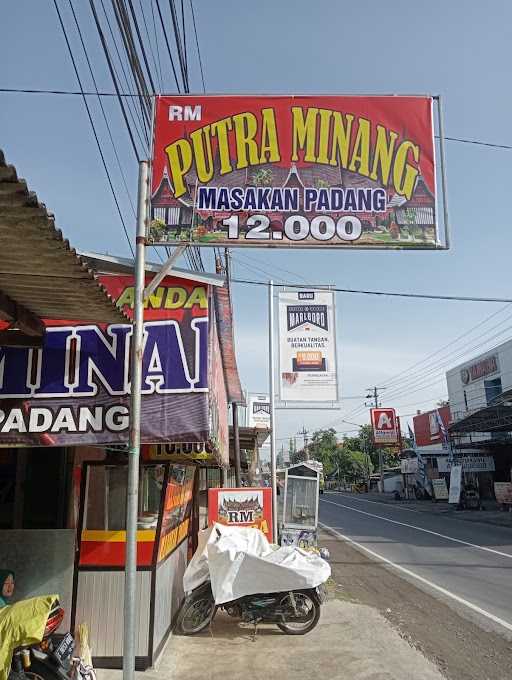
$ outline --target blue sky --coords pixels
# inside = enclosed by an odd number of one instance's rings
[[[512,4],[503,0],[452,2],[433,0],[424,2],[361,0],[357,3],[318,1],[194,1],[208,93],[426,93],[443,95],[446,135],[511,145],[512,96],[509,85],[512,36]],[[505,207],[509,192],[511,151],[447,141],[448,194],[454,245],[449,252],[287,252],[234,250],[234,277],[334,284],[339,287],[441,294],[511,297],[509,257],[512,247],[509,210]],[[80,97],[0,94],[0,148],[56,216],[58,224],[75,247],[123,255],[129,254]],[[339,354],[343,395],[364,395],[367,387],[381,384],[465,332],[501,307],[495,304],[411,300],[343,294],[337,297]],[[0,72],[0,87],[76,89],[77,85],[52,1],[8,0],[2,4],[0,28],[3,62]],[[237,285],[234,294],[239,365],[245,387],[253,392],[267,389],[266,291],[262,288]],[[454,364],[508,337],[506,310],[442,353],[437,368],[432,358],[426,368],[433,381]],[[340,412],[279,412],[278,431],[280,441],[301,428],[332,424],[340,431],[352,429],[342,419],[358,423],[368,419],[361,400],[346,399]],[[406,417],[418,408],[426,409],[447,393],[444,381],[417,383],[406,372],[385,403],[397,406]],[[137,169],[115,100],[105,102],[131,193],[135,198]],[[92,24],[88,1],[74,1],[91,53],[100,87],[113,90]],[[133,217],[109,148],[107,155],[129,228],[133,230]],[[192,89],[201,91],[197,63],[191,54]],[[59,0],[66,21],[71,28],[68,1]],[[82,56],[78,62],[87,87],[91,87]],[[465,343],[467,355],[456,357],[457,344]],[[69,28],[74,50],[80,55],[77,37]],[[167,74],[167,90],[173,92],[172,79]],[[97,121],[97,103],[90,101]],[[99,121],[100,133],[105,140],[105,130]]]

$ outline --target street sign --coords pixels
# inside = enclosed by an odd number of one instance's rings
[[[281,400],[300,402],[336,402],[338,398],[338,388],[336,350],[336,336],[333,292],[317,290],[282,291],[278,294],[279,332],[279,390]]]
[[[372,428],[373,428],[374,443],[384,445],[395,445],[399,443],[399,432],[397,416],[394,408],[372,408],[370,411]]]
[[[313,248],[354,247],[425,249],[444,247],[439,236],[436,200],[436,176],[434,158],[433,99],[427,96],[293,96],[223,96],[168,95],[156,97],[153,148],[151,196],[151,236],[153,242],[229,246]]]

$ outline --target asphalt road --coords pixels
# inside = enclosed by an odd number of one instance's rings
[[[432,515],[397,506],[371,501],[359,495],[325,492],[320,501],[320,521],[353,543],[356,548],[377,560],[384,561],[401,576],[453,604],[509,636],[512,632],[512,533],[511,529],[471,522],[465,522],[440,515]]]

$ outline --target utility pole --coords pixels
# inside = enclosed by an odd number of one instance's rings
[[[126,549],[124,583],[123,642],[123,680],[133,680],[135,672],[136,640],[137,562],[137,530],[139,487],[140,440],[143,346],[145,267],[145,256],[147,225],[149,190],[149,163],[141,160],[139,167],[138,196],[136,238],[133,332],[130,354],[131,375],[129,449],[128,462],[128,481],[126,505]]]
[[[368,388],[368,394],[366,395],[366,399],[373,400],[374,403],[370,406],[377,408],[382,405],[379,401],[379,392],[386,388],[374,386],[373,388]],[[384,480],[383,457],[383,453],[382,448],[383,447],[379,446],[379,469],[381,489],[381,493],[385,492],[384,491]],[[366,407],[369,405],[365,403]]]
[[[304,424],[302,430],[297,433],[302,436],[304,441],[304,450],[306,462],[309,461],[309,457],[308,444],[309,439],[308,437],[309,431],[305,429],[305,428]]]

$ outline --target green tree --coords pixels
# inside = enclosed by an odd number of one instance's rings
[[[334,460],[338,443],[335,429],[330,428],[328,429],[321,429],[314,432],[308,447],[309,458],[321,462],[323,465],[325,475],[330,475],[336,468]]]

